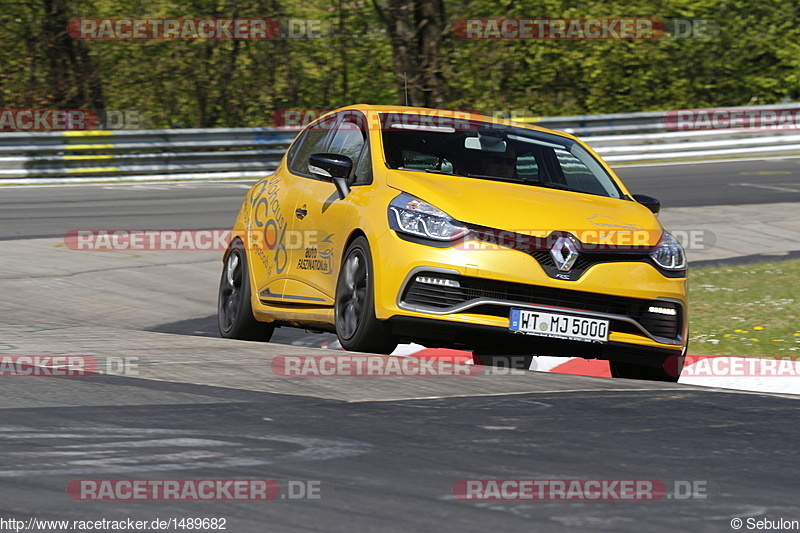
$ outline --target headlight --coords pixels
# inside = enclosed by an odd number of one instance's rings
[[[449,241],[457,239],[468,233],[469,229],[455,220],[443,211],[407,193],[402,193],[390,202],[388,214],[390,227],[397,231],[417,236],[443,241]]]
[[[670,233],[665,231],[656,249],[650,255],[654,262],[659,266],[667,270],[682,270],[686,268],[686,259],[684,250],[680,243]]]

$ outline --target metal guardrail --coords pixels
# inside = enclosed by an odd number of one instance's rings
[[[0,134],[0,184],[61,182],[214,179],[259,177],[275,168],[298,131],[274,128],[223,128],[213,129],[139,130],[46,132],[13,132]],[[612,163],[734,157],[800,153],[800,127],[783,129],[733,129],[682,131],[668,131],[667,112],[644,112],[627,114],[532,118],[518,120],[575,134],[591,145],[603,158]],[[753,106],[721,109],[728,112],[792,112],[800,116],[800,104],[775,106]]]
[[[270,128],[231,128],[223,129],[139,130],[47,132],[43,133],[17,132],[0,134],[0,183],[16,183],[57,181],[99,181],[225,178],[238,178],[262,176],[275,168],[297,132]]]
[[[581,137],[586,142],[609,163],[622,162],[669,161],[679,159],[696,159],[721,158],[800,153],[800,130],[712,130],[706,131],[672,132],[662,133],[611,136]]]
[[[669,131],[668,124],[679,110],[663,111],[628,113],[547,117],[519,117],[514,119],[521,122],[530,123],[551,129],[565,131],[581,137],[588,136],[664,132]],[[800,112],[800,104],[796,103],[791,104],[759,105],[737,107],[715,108],[708,108],[701,110],[711,114],[718,111],[727,112],[752,112],[757,113],[793,111]]]

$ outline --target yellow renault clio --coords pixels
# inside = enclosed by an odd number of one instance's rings
[[[687,266],[683,247],[657,221],[658,200],[630,193],[611,169],[585,144],[568,134],[473,114],[417,108],[358,105],[331,112],[305,128],[293,142],[276,171],[251,187],[239,212],[223,262],[217,317],[222,337],[269,341],[275,327],[291,326],[336,333],[344,349],[388,354],[401,342],[414,341],[429,346],[469,349],[482,361],[524,354],[608,359],[614,377],[676,381],[687,338]]]

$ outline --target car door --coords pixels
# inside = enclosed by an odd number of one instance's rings
[[[298,199],[295,215],[292,222],[292,235],[296,242],[290,252],[290,272],[285,290],[285,295],[293,295],[312,305],[333,306],[336,282],[344,246],[350,229],[347,221],[353,219],[347,215],[352,208],[350,196],[341,199],[334,184],[307,174],[302,193]],[[356,186],[364,181],[368,176],[369,161],[366,120],[361,113],[353,111],[338,113],[336,125],[325,152],[349,156],[353,162],[353,170],[350,177],[350,184]]]
[[[323,151],[327,146],[335,124],[335,118],[331,117],[318,122],[302,132],[287,156],[286,164],[279,167],[275,174],[258,186],[253,197],[253,225],[256,231],[260,233],[260,246],[256,247],[254,260],[262,262],[263,268],[256,272],[256,285],[260,300],[267,304],[282,305],[299,301],[290,290],[286,291],[286,282],[291,276],[291,263],[293,259],[293,249],[298,243],[292,228],[296,207],[306,185],[307,179],[301,172],[307,173],[308,159],[309,154]]]

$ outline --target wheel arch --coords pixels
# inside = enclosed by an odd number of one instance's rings
[[[238,242],[244,244],[244,240],[241,236],[237,234],[233,234],[226,248],[223,253],[222,258],[223,263],[226,261],[235,244]]]
[[[364,231],[360,228],[356,228],[351,231],[346,240],[342,250],[341,258],[339,262],[339,268],[343,265],[346,254],[347,251],[353,242],[359,237],[363,237],[367,240],[371,250],[372,246],[370,240]]]

